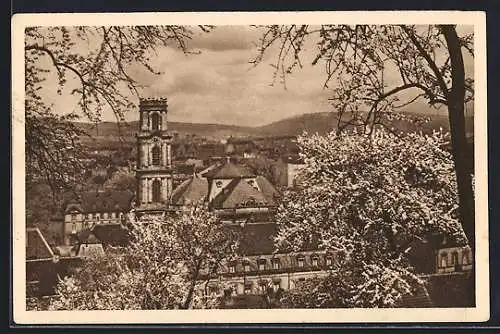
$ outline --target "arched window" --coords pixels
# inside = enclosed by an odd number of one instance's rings
[[[159,114],[157,113],[153,113],[152,116],[151,120],[152,122],[152,130],[155,131],[160,130],[161,128],[161,119]]]
[[[459,271],[460,270],[459,257],[458,252],[456,251],[452,253],[452,265],[455,267],[455,271]]]
[[[152,164],[155,166],[161,165],[160,164],[161,151],[160,148],[158,146],[154,146],[152,149]]]
[[[468,250],[464,250],[462,254],[462,265],[468,265],[469,263],[469,254]]]
[[[160,202],[161,200],[161,182],[158,180],[154,180],[152,184],[152,201],[156,203]]]
[[[447,267],[448,265],[448,260],[447,253],[442,253],[441,256],[441,267]]]

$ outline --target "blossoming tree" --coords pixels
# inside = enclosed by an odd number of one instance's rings
[[[231,256],[234,252],[236,244],[229,234],[224,229],[219,219],[202,206],[191,206],[173,217],[132,223],[130,244],[115,254],[108,252],[103,256],[86,260],[82,268],[76,273],[60,282],[57,289],[57,295],[51,306],[53,309],[80,310],[152,309],[172,309],[209,308],[217,305],[217,297],[207,296],[206,291],[208,282],[216,276],[224,259]]]
[[[457,218],[458,200],[451,155],[440,147],[446,140],[444,132],[435,132],[431,137],[413,133],[397,136],[382,129],[375,129],[371,136],[357,133],[331,133],[325,136],[301,136],[298,141],[305,159],[305,166],[300,173],[301,190],[287,192],[279,209],[278,216],[279,231],[276,240],[277,246],[283,249],[298,250],[306,244],[317,243],[321,249],[334,252],[336,259],[327,278],[302,288],[285,298],[285,305],[308,302],[301,306],[320,307],[387,307],[396,305],[405,294],[409,294],[423,283],[409,263],[407,254],[413,242],[437,234],[446,235],[459,243],[466,243],[466,239]]]
[[[449,112],[450,136],[458,194],[460,219],[470,245],[474,249],[475,236],[474,203],[471,176],[468,166],[468,156],[464,114],[465,104],[474,99],[474,81],[470,73],[466,73],[464,65],[464,54],[474,57],[473,32],[459,34],[455,25],[274,25],[265,27],[259,45],[259,52],[254,61],[255,65],[264,61],[264,54],[274,52],[277,56],[273,58],[274,74],[285,82],[285,77],[296,68],[304,66],[305,50],[312,47],[306,43],[313,40],[317,47],[312,64],[323,64],[325,69],[324,87],[330,90],[332,106],[338,114],[336,127],[339,131],[354,126],[371,129],[375,125],[391,127],[390,122],[395,118],[405,118],[404,108],[418,100],[424,101],[433,108],[445,107]]]

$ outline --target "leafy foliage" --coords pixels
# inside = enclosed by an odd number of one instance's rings
[[[203,206],[193,206],[180,213],[176,217],[131,223],[131,244],[117,253],[108,251],[102,258],[89,258],[81,270],[72,276],[64,279],[58,286],[56,299],[52,304],[52,308],[57,309],[74,310],[159,309],[211,308],[216,306],[218,302],[217,298],[203,294],[209,282],[216,274],[223,259],[231,255],[235,249],[235,244],[224,231],[221,222]]]
[[[420,281],[407,259],[406,255],[414,241],[425,239],[435,234],[445,235],[459,243],[465,243],[466,239],[457,218],[457,197],[451,155],[440,147],[447,140],[444,133],[436,132],[431,136],[408,134],[403,137],[396,136],[382,129],[376,129],[371,136],[355,133],[331,133],[326,136],[303,136],[298,139],[306,165],[299,174],[301,190],[286,192],[278,213],[279,231],[275,241],[280,249],[298,250],[307,245],[318,243],[320,248],[336,253],[336,266],[325,282],[318,286],[314,293],[333,293],[324,302],[328,305],[374,307],[391,306],[405,293],[411,293],[412,284]],[[306,288],[305,294],[312,294]]]

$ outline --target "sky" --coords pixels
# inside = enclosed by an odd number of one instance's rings
[[[278,80],[273,86],[273,68],[269,65],[274,63],[277,52],[269,52],[263,62],[255,67],[249,63],[258,53],[256,43],[262,32],[256,28],[248,26],[220,26],[207,35],[199,30],[187,44],[191,50],[199,51],[199,54],[185,54],[175,47],[161,47],[152,61],[154,69],[161,71],[161,75],[155,75],[142,68],[134,68],[131,72],[132,76],[145,87],[141,94],[145,97],[166,97],[169,102],[169,121],[200,123],[213,123],[252,126],[260,126],[282,119],[307,113],[332,111],[328,98],[331,94],[322,87],[326,76],[322,64],[310,65],[316,54],[316,48],[313,40],[306,44],[303,53],[303,68],[297,69],[287,77],[286,89]],[[63,96],[53,100],[56,110],[67,111],[75,110],[77,100],[69,96]],[[125,115],[127,122],[138,119],[138,110],[131,110]],[[103,121],[115,121],[114,115],[109,111],[103,114]],[[472,68],[472,59],[465,59],[468,71]],[[422,102],[418,107],[427,108]]]

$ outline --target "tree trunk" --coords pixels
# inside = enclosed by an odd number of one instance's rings
[[[197,262],[194,272],[190,288],[189,289],[188,294],[183,305],[182,304],[182,309],[189,309],[190,306],[194,295],[194,292],[197,280],[198,279],[201,266],[201,260]]]
[[[453,26],[447,25],[441,27],[448,45],[452,71],[452,86],[449,92],[448,102],[448,107],[451,136],[452,152],[455,165],[459,200],[459,207],[460,221],[470,244],[472,248],[475,248],[475,230],[474,199],[471,175],[468,169],[468,159],[474,157],[468,157],[465,124],[464,106],[465,88],[465,77],[464,64],[457,34]]]
[[[475,252],[475,219],[474,196],[472,186],[472,180],[470,172],[467,167],[469,158],[467,152],[467,146],[465,126],[464,104],[465,92],[465,77],[464,64],[459,40],[454,26],[450,25],[444,25],[440,27],[446,40],[450,56],[452,76],[452,86],[448,98],[448,110],[451,136],[452,152],[455,165],[458,192],[460,221],[474,256]],[[473,270],[471,277],[471,284],[469,288],[469,298],[468,302],[471,306],[475,305],[475,270]]]

